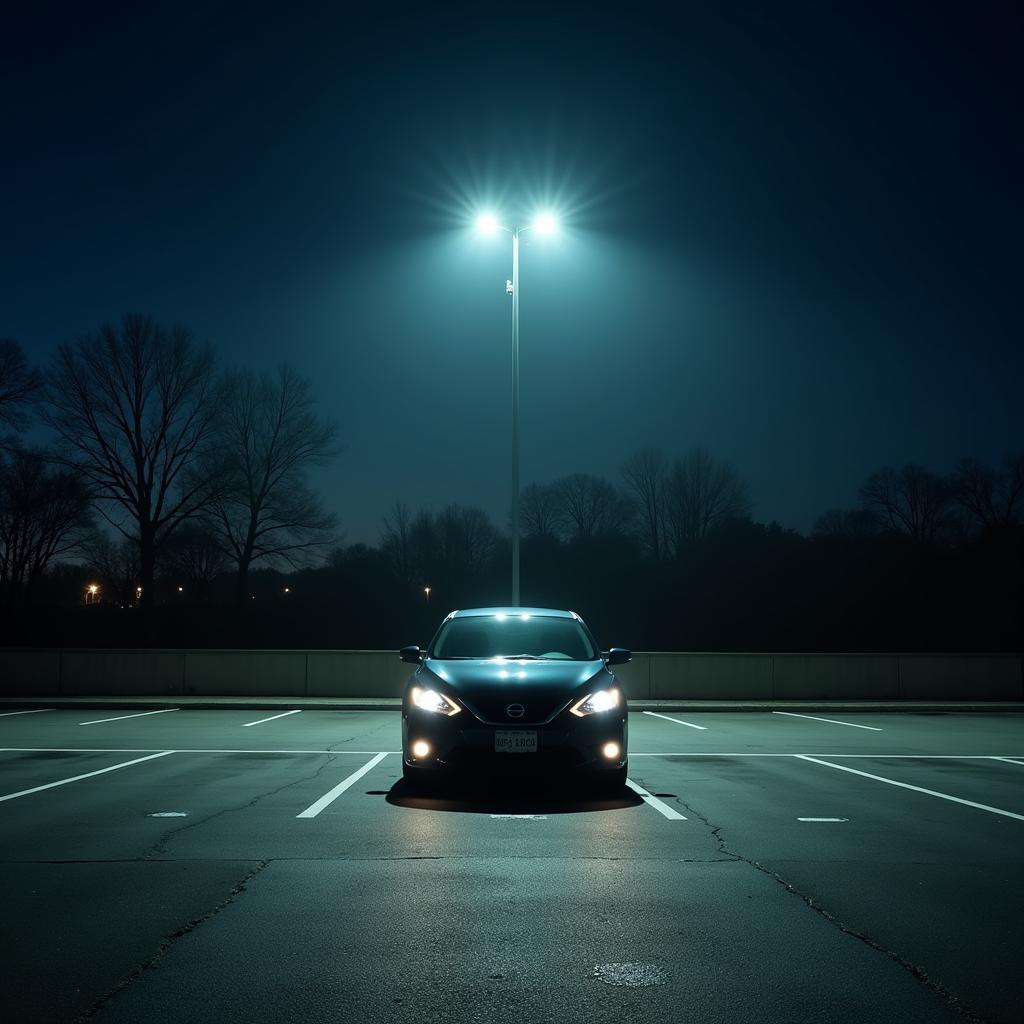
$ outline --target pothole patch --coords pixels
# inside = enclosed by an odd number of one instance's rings
[[[606,984],[619,987],[645,987],[665,984],[666,979],[665,972],[655,964],[628,962],[597,965],[594,969],[593,976]]]

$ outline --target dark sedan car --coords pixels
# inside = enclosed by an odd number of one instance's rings
[[[610,666],[630,661],[630,651],[618,647],[602,654],[582,619],[573,612],[536,608],[485,608],[453,611],[445,619],[427,650],[408,646],[400,652],[402,660],[419,665],[406,684],[402,708],[403,771],[405,779],[416,784],[441,778],[449,771],[489,767],[508,768],[516,772],[539,766],[560,771],[579,770],[610,786],[621,786],[627,777],[627,711],[625,698]]]

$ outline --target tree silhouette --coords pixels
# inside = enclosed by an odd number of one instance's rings
[[[17,342],[9,338],[0,339],[0,425],[16,431],[24,430],[28,423],[27,408],[41,393],[43,380],[40,372],[29,369],[23,350]]]
[[[660,449],[646,448],[630,456],[622,466],[622,477],[637,506],[637,515],[640,538],[646,549],[655,560],[663,558],[666,509],[666,495],[668,483],[668,461]]]
[[[633,511],[629,504],[613,485],[604,479],[590,474],[576,473],[561,478],[552,484],[557,503],[557,515],[563,525],[573,537],[586,538],[604,532],[612,532],[622,529],[632,518]]]
[[[951,496],[982,528],[1005,527],[1014,523],[1019,523],[1024,516],[1024,455],[1019,455],[1006,460],[1002,469],[997,471],[977,458],[966,458],[961,460],[951,480]]]
[[[209,455],[218,407],[212,350],[198,346],[184,327],[163,328],[146,316],[128,315],[118,328],[107,324],[95,335],[61,346],[46,377],[45,420],[58,434],[63,462],[76,468],[88,481],[105,518],[127,538],[138,543],[142,608],[152,607],[155,561],[158,550],[180,524],[207,506],[223,475]]]
[[[230,562],[219,543],[217,538],[203,523],[185,523],[163,547],[159,561],[161,578],[172,578],[176,585],[183,585],[189,599],[203,599],[207,595],[211,583],[230,568]]]
[[[114,540],[106,532],[96,531],[83,546],[85,563],[99,583],[101,599],[114,602],[125,608],[130,607],[136,599],[136,591],[141,577],[140,560],[140,546],[136,540],[119,536]]]
[[[668,535],[672,550],[678,557],[687,543],[703,539],[713,530],[730,520],[749,517],[751,508],[746,484],[726,461],[716,459],[702,448],[694,448],[683,457],[675,459],[668,479],[666,500]]]
[[[221,486],[212,503],[212,526],[236,570],[236,602],[243,601],[249,568],[260,559],[296,567],[306,563],[311,555],[326,551],[334,540],[336,517],[324,511],[320,500],[304,480],[308,468],[324,464],[337,454],[335,425],[317,417],[310,382],[299,376],[293,368],[282,364],[275,373],[234,372],[227,375],[219,421],[217,461],[221,464]]]
[[[524,488],[521,493],[520,521],[524,536],[554,538],[559,536],[564,526],[561,501],[557,489],[551,485],[544,485],[533,483]]]
[[[30,602],[33,587],[54,559],[79,549],[92,526],[89,495],[80,477],[70,470],[54,468],[45,452],[17,447],[6,456],[0,453],[0,591],[5,592],[10,605],[20,598],[26,603]]]
[[[400,500],[396,500],[390,511],[382,519],[382,529],[381,548],[390,562],[394,575],[406,585],[413,583],[414,571],[414,559],[411,540],[412,514],[410,508]]]
[[[933,542],[947,523],[946,513],[949,509],[952,493],[950,483],[923,467],[913,464],[908,464],[898,470],[886,466],[871,475],[862,487],[860,492],[865,507],[875,515],[883,529],[891,533],[904,533],[916,540]]]

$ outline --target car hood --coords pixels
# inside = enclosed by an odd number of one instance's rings
[[[478,717],[485,721],[523,724],[543,722],[560,710],[577,692],[582,696],[590,684],[594,689],[613,684],[614,678],[602,661],[535,661],[490,658],[466,660],[427,659],[417,674],[419,685],[431,685],[435,676],[443,688],[459,699]],[[508,715],[506,709],[511,704],[522,704],[526,711],[517,720]]]

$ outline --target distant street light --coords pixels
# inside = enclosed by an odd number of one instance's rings
[[[98,584],[91,584],[86,587],[85,596],[85,604],[95,603],[98,599],[100,588]]]
[[[512,339],[512,496],[511,518],[512,536],[512,607],[520,606],[520,550],[519,413],[519,238],[521,233],[531,229],[542,235],[550,235],[557,231],[557,220],[550,211],[541,211],[536,216],[531,226],[523,227],[518,226],[504,227],[493,213],[485,212],[479,215],[476,222],[478,230],[485,235],[493,235],[500,229],[512,235],[512,278],[506,282],[506,293],[511,296],[512,304],[511,329]]]
[[[426,602],[429,604],[430,595],[432,587],[428,586],[424,586],[424,591],[426,598]]]
[[[290,594],[291,590],[291,588],[287,586],[283,588],[283,593],[287,595],[288,594]]]
[[[178,593],[183,593],[184,589],[183,586],[178,585],[177,589]]]

